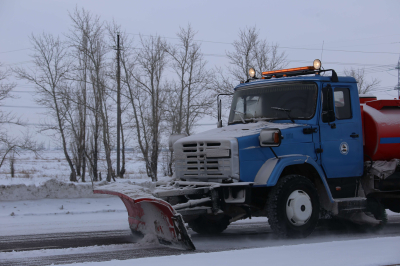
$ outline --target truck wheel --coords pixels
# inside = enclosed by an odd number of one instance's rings
[[[267,204],[267,212],[268,220],[272,230],[277,234],[284,237],[293,237],[297,238],[306,237],[311,234],[317,225],[319,217],[319,212],[320,204],[317,190],[311,181],[304,176],[296,175],[287,175],[280,179],[276,185],[272,189],[268,197]]]
[[[189,227],[194,231],[199,234],[217,234],[221,233],[228,227],[229,223],[229,217],[225,216],[221,218],[217,219],[213,219],[206,217],[202,216],[194,220],[188,222]]]

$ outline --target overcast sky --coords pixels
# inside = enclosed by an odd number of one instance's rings
[[[69,31],[70,23],[68,11],[72,12],[75,7],[84,8],[108,21],[113,19],[134,36],[140,33],[144,35],[158,35],[167,37],[169,42],[175,42],[174,37],[180,26],[185,27],[189,22],[198,33],[196,39],[202,40],[202,49],[210,66],[223,66],[227,64],[225,52],[232,49],[230,43],[236,39],[239,29],[248,26],[257,26],[261,37],[278,44],[287,55],[290,67],[309,65],[316,58],[322,58],[322,63],[325,68],[335,68],[340,75],[344,68],[357,67],[366,69],[367,78],[379,78],[381,82],[379,90],[384,91],[374,93],[380,98],[397,98],[397,92],[392,89],[397,83],[397,70],[394,69],[399,59],[400,49],[400,1],[287,1],[219,1],[215,0],[189,1],[174,0],[166,1],[126,1],[84,0],[80,1],[68,0],[0,0],[0,61],[7,66],[29,66],[30,43],[28,38],[29,34],[52,33],[61,36]],[[33,87],[19,82],[15,94],[21,98],[5,103],[10,106],[37,106],[32,100]],[[5,107],[9,110],[25,116],[33,123],[37,123],[42,116],[43,109],[20,107]],[[321,49],[324,42],[323,54]]]

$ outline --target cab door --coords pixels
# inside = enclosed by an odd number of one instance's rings
[[[355,83],[348,85],[342,85],[338,83],[324,84],[322,86],[331,86],[333,92],[332,97],[334,113],[333,121],[329,122],[325,122],[322,114],[320,118],[320,140],[322,152],[321,153],[321,164],[328,178],[358,177],[362,175],[363,171],[363,154],[362,131],[361,115],[357,88]]]

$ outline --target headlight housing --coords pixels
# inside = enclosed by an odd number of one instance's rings
[[[282,138],[282,137],[280,129],[263,129],[260,133],[259,139],[260,145],[260,146],[265,147],[276,147],[280,146]]]
[[[321,61],[319,59],[315,59],[313,62],[313,66],[315,70],[319,70],[321,67]]]
[[[249,76],[252,78],[254,78],[256,74],[256,72],[254,68],[250,68],[248,74],[249,72]]]

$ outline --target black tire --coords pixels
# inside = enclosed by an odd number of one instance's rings
[[[303,176],[297,175],[288,175],[281,178],[278,182],[272,189],[269,194],[267,202],[267,214],[269,223],[273,232],[282,237],[290,237],[299,238],[306,237],[312,233],[318,223],[320,206],[318,193],[314,185],[310,180]],[[293,210],[295,214],[299,214],[301,215],[289,217],[288,218],[287,209]],[[297,199],[292,200],[293,194],[295,198],[298,193]],[[301,204],[305,199],[305,205]]]
[[[230,224],[229,221],[229,217],[225,216],[221,218],[212,217],[200,216],[200,217],[194,220],[188,222],[189,227],[194,231],[199,234],[210,235],[222,233],[228,226]]]

